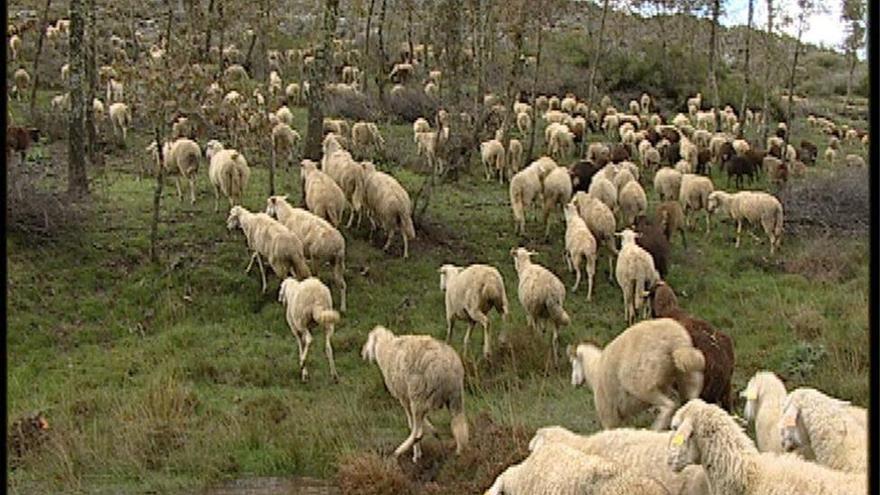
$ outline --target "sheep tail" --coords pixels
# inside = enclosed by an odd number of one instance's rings
[[[405,235],[410,239],[415,239],[416,236],[414,227],[410,212],[408,211],[403,211],[398,217],[398,221],[401,232]]]
[[[462,399],[464,392],[462,383],[462,389],[458,398],[449,405],[453,413],[450,424],[453,436],[456,443],[456,454],[461,454],[464,448],[467,444],[469,440],[469,428],[463,405]]]
[[[185,158],[185,164],[184,171],[186,176],[190,176],[197,172],[199,164],[200,156],[198,153],[188,153]]]
[[[318,324],[325,328],[337,324],[340,319],[340,315],[338,311],[326,309],[322,307],[315,307],[313,310],[313,318]]]
[[[775,226],[774,233],[777,239],[780,239],[783,233],[783,210],[780,204],[776,209],[775,214]]]
[[[515,222],[520,223],[524,220],[523,204],[523,194],[521,188],[517,187],[511,187],[509,192],[510,198],[511,206]]]
[[[704,371],[705,365],[705,358],[701,351],[693,347],[680,347],[672,351],[672,358],[675,366],[679,371],[683,373],[700,372]]]
[[[559,301],[553,301],[549,306],[549,312],[555,323],[561,326],[565,326],[569,325],[571,321],[569,316],[562,306],[562,303]]]

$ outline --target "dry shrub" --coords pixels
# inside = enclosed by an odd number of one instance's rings
[[[820,337],[826,325],[825,317],[818,310],[806,305],[799,305],[793,308],[792,312],[787,314],[788,325],[796,337],[801,340],[811,341]]]
[[[342,492],[351,495],[404,495],[415,493],[412,484],[399,468],[393,460],[381,457],[374,452],[347,455],[340,461],[337,476],[337,483]]]
[[[361,92],[340,91],[332,89],[327,91],[324,111],[326,115],[343,117],[355,121],[375,121],[379,114],[373,100],[365,94]]]
[[[863,235],[868,232],[870,221],[869,188],[868,169],[852,168],[841,168],[827,175],[793,182],[783,192],[780,197],[785,213],[785,234],[807,234],[817,231],[821,233],[840,237],[850,235]]]
[[[414,88],[406,87],[393,95],[389,95],[387,99],[388,109],[389,114],[398,118],[405,122],[412,122],[421,117],[432,119],[437,110],[437,102],[428,96],[419,88]]]
[[[857,260],[849,253],[841,248],[840,243],[827,237],[823,237],[810,241],[801,252],[783,261],[785,271],[799,274],[812,281],[825,282],[839,282],[852,278],[855,274]]]
[[[44,184],[48,169],[44,166],[30,162],[24,167],[10,164],[7,168],[7,182],[6,213],[7,229],[38,238],[54,238],[61,234],[79,230],[88,212],[84,204],[72,201],[65,193],[51,190]]]

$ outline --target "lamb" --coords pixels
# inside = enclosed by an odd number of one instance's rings
[[[308,209],[317,215],[329,221],[334,227],[338,227],[344,211],[346,203],[344,192],[328,174],[318,169],[316,162],[304,158],[301,162],[301,178],[305,195],[305,202]]]
[[[407,438],[394,452],[395,458],[412,447],[414,463],[422,456],[420,444],[424,428],[433,429],[428,421],[427,413],[445,406],[452,412],[451,429],[456,442],[456,453],[460,454],[468,442],[468,425],[464,410],[464,369],[458,354],[448,345],[426,335],[406,335],[396,336],[385,327],[376,326],[369,334],[360,354],[364,360],[377,363],[388,391],[403,405],[411,432]]]
[[[769,238],[770,244],[770,255],[774,254],[775,250],[780,245],[783,231],[783,212],[782,205],[776,197],[761,191],[741,191],[733,194],[722,191],[713,191],[708,197],[706,208],[708,213],[713,213],[717,210],[726,211],[730,218],[737,222],[737,229],[735,245],[738,249],[740,242],[740,237],[743,221],[753,224],[760,223]]]
[[[666,454],[671,432],[628,428],[619,428],[597,432],[587,436],[580,435],[560,426],[550,426],[538,429],[529,444],[529,450],[533,451],[549,443],[564,445],[575,449],[585,454],[599,456],[623,466],[638,476],[654,478],[663,485],[667,493],[674,495],[710,495],[709,484],[702,466],[689,466],[681,473],[674,473],[666,467]]]
[[[620,190],[617,199],[621,215],[622,225],[631,226],[635,218],[640,215],[644,215],[647,209],[647,197],[641,185],[635,180],[631,180],[624,185]]]
[[[866,428],[855,419],[848,411],[849,402],[830,397],[816,389],[808,388],[800,388],[790,392],[783,406],[782,416],[779,421],[782,446],[784,450],[791,451],[800,447],[808,447],[815,455],[816,462],[832,469],[846,472],[867,474],[868,437]]]
[[[583,261],[586,268],[588,284],[587,301],[591,301],[597,256],[597,242],[584,221],[579,215],[577,206],[571,202],[564,206],[564,214],[566,222],[565,245],[564,257],[569,271],[576,271],[576,280],[571,292],[576,292],[581,278],[581,272],[580,267]]]
[[[672,420],[671,426],[675,431],[668,446],[667,463],[673,471],[680,472],[686,465],[699,464],[703,466],[713,493],[729,495],[772,495],[809,493],[818,495],[863,494],[867,492],[867,479],[865,475],[844,473],[801,460],[792,455],[780,455],[758,452],[755,446],[732,417],[718,407],[698,399],[693,399],[678,410]]]
[[[18,68],[13,75],[13,87],[11,93],[15,94],[17,100],[21,100],[23,95],[24,95],[30,86],[31,78],[28,72],[23,68]]]
[[[653,182],[654,188],[661,200],[662,201],[678,199],[681,183],[682,173],[670,167],[661,167],[655,174]]]
[[[464,320],[468,324],[463,343],[463,353],[468,353],[468,345],[471,332],[476,324],[481,324],[484,333],[483,348],[483,357],[488,358],[490,354],[490,340],[488,312],[493,308],[506,319],[508,312],[508,303],[502,276],[496,268],[483,264],[473,264],[465,268],[445,263],[437,270],[440,274],[440,289],[445,292],[445,301],[447,328],[446,342],[448,343],[451,337],[453,326],[456,320]]]
[[[331,340],[334,333],[335,325],[339,322],[340,316],[338,312],[332,309],[332,299],[330,291],[319,279],[312,277],[299,281],[289,276],[281,283],[279,291],[279,301],[284,304],[287,323],[297,340],[299,351],[299,364],[302,382],[308,381],[308,371],[306,367],[306,361],[310,345],[312,341],[311,329],[317,326],[323,327],[325,334],[325,350],[334,382],[338,383],[339,379],[334,360]]]
[[[688,215],[690,211],[706,210],[706,232],[709,233],[710,229],[710,214],[707,208],[708,204],[708,196],[715,189],[710,178],[689,173],[684,173],[682,177],[679,196],[679,201],[685,213],[685,224],[689,226]]]
[[[731,382],[735,361],[733,342],[729,335],[715,329],[710,323],[694,317],[680,308],[675,294],[671,286],[660,280],[652,290],[651,303],[652,315],[656,318],[672,318],[685,327],[691,337],[694,347],[701,351],[705,359],[704,379],[700,398],[710,403],[715,403],[729,412],[733,411],[733,400]]]
[[[540,329],[543,334],[548,321],[553,324],[552,346],[553,362],[555,366],[558,359],[558,335],[559,327],[569,325],[571,321],[569,316],[563,307],[565,296],[565,286],[558,277],[546,268],[531,261],[530,257],[538,254],[520,247],[510,249],[510,254],[513,258],[518,277],[518,298],[526,313],[527,322],[529,327],[536,332]]]
[[[676,201],[664,201],[655,207],[655,214],[659,223],[663,229],[667,240],[671,243],[674,232],[679,231],[681,235],[683,247],[687,247],[684,225],[684,214],[681,205]]]
[[[520,140],[511,138],[509,141],[508,148],[506,155],[506,160],[507,176],[511,177],[521,169],[523,164],[523,152],[524,154],[523,146]]]
[[[572,188],[571,179],[567,169],[563,167],[556,167],[544,178],[543,185],[543,193],[544,197],[543,212],[543,221],[545,225],[545,237],[549,237],[550,227],[549,217],[550,213],[557,205],[561,208],[570,201],[572,194]]]
[[[504,470],[496,479],[484,495],[527,495],[531,494],[554,495],[621,495],[635,493],[649,495],[659,495],[668,493],[660,483],[651,477],[633,473],[630,469],[598,455],[587,455],[576,449],[562,443],[550,442],[536,447],[525,460]]]
[[[511,178],[509,186],[509,194],[516,230],[520,234],[525,234],[525,209],[529,207],[537,196],[542,194],[543,181],[546,176],[557,167],[557,163],[547,156],[543,156],[533,162],[528,166],[518,172]]]
[[[615,219],[613,213],[607,205],[591,196],[589,193],[579,192],[573,196],[572,202],[578,209],[578,213],[585,222],[590,231],[596,239],[597,247],[604,247],[608,255],[609,279],[611,278],[613,260],[618,252],[614,241],[615,225]]]
[[[177,173],[176,186],[179,199],[183,200],[182,192],[180,186],[180,177],[186,178],[190,184],[191,205],[195,203],[195,183],[202,153],[197,143],[187,138],[181,138],[172,142],[165,142],[163,146],[163,167],[168,174]],[[159,167],[159,155],[155,141],[147,147],[147,152],[152,152],[155,162]]]
[[[635,242],[639,234],[629,229],[624,229],[623,231],[614,235],[621,237],[621,247],[617,257],[615,269],[615,277],[622,291],[626,319],[628,324],[632,324],[636,318],[638,310],[642,308],[643,300],[648,294],[647,290],[651,288],[661,277],[655,267],[653,259],[649,253]],[[642,312],[647,314],[647,305]]]
[[[262,293],[266,292],[267,286],[265,274],[261,259],[263,256],[267,259],[275,274],[282,279],[292,274],[300,279],[309,278],[311,274],[304,258],[301,242],[298,237],[281,224],[264,213],[252,213],[240,205],[236,205],[231,208],[227,221],[227,230],[241,228],[246,237],[248,249],[253,251],[246,273],[250,270],[255,259],[261,272],[262,284]]]
[[[250,169],[244,156],[237,150],[224,148],[223,144],[215,140],[211,140],[206,145],[206,156],[209,161],[208,175],[215,192],[215,211],[219,211],[219,196],[221,192],[228,200],[231,207],[241,203],[250,175]]]
[[[670,256],[670,242],[666,236],[662,226],[642,214],[637,216],[634,223],[635,231],[638,235],[636,239],[636,244],[649,253],[661,278],[665,279],[668,273],[668,264]]]
[[[387,251],[391,244],[395,230],[399,230],[403,241],[403,258],[408,258],[408,239],[415,239],[415,231],[412,220],[412,204],[408,194],[398,181],[391,176],[377,170],[371,162],[363,162],[364,174],[364,206],[370,218],[372,226],[375,218],[379,222],[380,226],[389,234],[383,250]]]
[[[121,136],[123,143],[126,141],[128,128],[131,124],[132,118],[130,108],[124,103],[116,102],[109,105],[109,115],[111,124],[114,134],[118,132]]]
[[[498,173],[499,183],[503,183],[505,167],[505,151],[504,146],[500,140],[496,139],[480,143],[480,147],[481,159],[485,169],[486,180],[489,181],[496,172]]]
[[[580,344],[576,348],[568,347],[568,354],[572,367],[572,384],[579,387],[585,380],[592,390],[598,418],[604,430],[616,428],[629,418],[653,405],[659,408],[659,412],[651,428],[656,431],[667,429],[678,404],[669,394],[676,390],[681,400],[687,400],[698,396],[702,385],[705,362],[702,353],[693,346],[691,339],[685,328],[674,320],[666,318],[643,321],[629,327],[615,338],[603,349],[591,344]]]

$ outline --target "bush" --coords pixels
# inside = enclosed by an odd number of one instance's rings
[[[863,235],[868,231],[870,206],[869,201],[869,179],[867,170],[856,168],[842,168],[822,177],[817,177],[794,182],[784,191],[780,198],[785,210],[785,232],[799,234],[812,230],[831,236]]]
[[[387,100],[389,113],[399,119],[405,122],[412,122],[421,117],[429,118],[430,121],[436,113],[438,106],[437,101],[427,95],[419,88],[406,87],[394,95],[389,95]]]
[[[325,103],[325,114],[329,116],[337,116],[356,121],[367,121],[371,122],[376,121],[379,113],[373,100],[365,94],[361,92],[354,93],[354,92],[331,90],[327,92]]]

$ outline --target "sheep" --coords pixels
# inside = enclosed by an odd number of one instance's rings
[[[183,201],[182,192],[180,186],[180,177],[186,178],[190,184],[191,205],[195,203],[195,183],[202,153],[196,142],[186,138],[179,138],[172,143],[166,142],[163,147],[163,167],[167,173],[172,174],[176,172],[176,186],[179,199]],[[154,141],[147,147],[147,151],[152,152],[158,168],[159,154]]]
[[[232,82],[239,82],[248,80],[248,76],[247,72],[244,67],[238,64],[232,64],[225,69],[224,74],[224,78]]]
[[[561,100],[560,105],[560,109],[564,112],[569,113],[573,113],[577,103],[576,97],[575,99],[573,95],[568,94]]]
[[[21,100],[29,87],[31,82],[31,78],[28,72],[23,68],[18,68],[13,75],[13,87],[11,92],[16,96],[16,100]]]
[[[306,367],[306,361],[310,345],[313,340],[310,329],[316,326],[323,327],[325,334],[325,350],[334,382],[338,383],[339,379],[334,360],[331,340],[334,333],[335,325],[339,322],[340,316],[338,312],[332,309],[332,299],[330,291],[319,279],[312,277],[299,281],[292,277],[288,277],[281,283],[279,291],[279,301],[284,304],[287,323],[297,340],[299,351],[299,365],[302,382],[308,381],[308,371]]]
[[[295,149],[301,138],[299,133],[293,129],[286,123],[278,122],[272,129],[272,149],[273,157],[279,152],[287,151],[290,156],[289,163],[293,163],[293,154]]]
[[[825,151],[824,156],[825,160],[827,161],[830,166],[834,166],[837,156],[837,151],[833,148],[829,146]]]
[[[867,492],[867,479],[865,475],[844,473],[801,460],[793,455],[778,455],[770,453],[759,453],[752,442],[733,418],[717,406],[706,403],[700,399],[692,399],[676,412],[670,425],[675,431],[668,446],[667,465],[675,472],[680,472],[686,465],[699,464],[703,466],[713,493],[729,495],[772,495],[809,493],[825,495],[838,494],[862,494]]]
[[[636,180],[635,176],[632,173],[629,168],[626,168],[618,166],[612,166],[607,169],[609,174],[611,170],[616,170],[614,176],[611,180],[617,191],[619,191],[628,183]]]
[[[616,428],[629,418],[653,405],[659,408],[659,413],[652,425],[652,430],[659,431],[668,428],[670,420],[678,404],[669,394],[677,390],[679,400],[687,400],[698,396],[702,385],[705,362],[702,353],[692,345],[691,339],[685,328],[673,319],[661,318],[639,322],[629,327],[616,337],[603,349],[591,344],[581,344],[574,348],[569,345],[567,352],[572,368],[571,383],[579,387],[585,380],[592,390],[598,418],[604,430]]]
[[[31,145],[39,140],[40,131],[36,128],[29,128],[14,126],[7,126],[6,135],[6,154],[7,162],[10,162],[12,152],[16,150],[19,154],[20,160],[19,166],[24,166],[27,152]]]
[[[634,227],[635,231],[638,235],[636,239],[636,244],[649,253],[654,262],[654,265],[661,278],[665,279],[668,272],[668,264],[670,256],[670,242],[666,236],[662,226],[658,222],[650,220],[643,214],[636,217],[634,223]]]
[[[655,214],[658,222],[662,228],[667,239],[671,244],[673,234],[677,231],[680,231],[683,247],[687,247],[684,225],[684,214],[681,205],[676,201],[662,201],[655,209]]]
[[[525,234],[525,209],[529,207],[538,195],[542,194],[543,181],[546,176],[557,167],[557,163],[547,156],[542,156],[523,169],[518,172],[511,178],[509,186],[509,196],[517,234]]]
[[[412,219],[412,204],[408,194],[396,179],[389,175],[377,170],[371,162],[363,162],[364,174],[364,206],[373,225],[374,219],[379,221],[380,227],[389,234],[383,250],[387,251],[391,244],[395,230],[399,230],[403,241],[403,258],[408,258],[408,240],[416,237]]]
[[[567,169],[563,167],[556,167],[544,178],[543,185],[543,194],[544,198],[543,211],[543,222],[545,226],[545,237],[549,237],[550,225],[549,219],[550,213],[556,206],[563,208],[570,200],[572,196],[572,188],[571,179]]]
[[[130,108],[125,103],[117,102],[109,105],[109,115],[111,124],[114,134],[118,132],[121,136],[123,143],[126,141],[128,128],[131,124],[132,118]]]
[[[590,144],[587,148],[587,152],[586,159],[594,163],[598,163],[600,159],[606,160],[610,159],[610,149],[603,143],[595,142]]]
[[[694,107],[698,110],[701,108],[702,98],[701,93],[698,92],[695,97],[689,98],[687,100],[687,105],[689,108],[693,106]]]
[[[590,160],[580,160],[569,168],[569,171],[571,178],[573,193],[581,191],[586,192],[593,176],[602,169]]]
[[[678,199],[681,183],[682,173],[670,167],[663,167],[658,169],[654,176],[653,185],[655,190],[662,201]]]
[[[767,371],[758,371],[749,381],[740,396],[746,400],[744,408],[744,418],[748,421],[754,421],[755,427],[755,439],[758,450],[762,452],[785,453],[778,427],[787,393],[785,386],[782,382],[774,373]],[[809,446],[803,446],[798,449],[798,454],[805,459],[811,460],[815,458],[815,454],[809,450]]]
[[[710,230],[710,214],[707,209],[708,196],[715,189],[710,178],[689,173],[684,173],[682,177],[679,196],[679,201],[685,213],[685,225],[689,226],[689,212],[692,211],[706,210],[706,233],[708,234]]]
[[[829,396],[813,388],[800,388],[790,392],[783,406],[782,415],[779,420],[782,448],[788,452],[801,447],[808,447],[814,454],[817,463],[839,471],[866,474],[868,465],[867,461],[868,441],[866,428],[855,419],[848,410],[849,403]]]
[[[520,140],[511,138],[509,141],[508,148],[506,155],[506,161],[507,177],[510,178],[522,168],[523,162],[523,152],[524,154],[523,146]]]
[[[557,124],[547,128],[548,140],[548,149],[550,156],[557,159],[561,159],[570,155],[574,149],[574,135],[566,124]]]
[[[483,495],[527,495],[531,494],[554,495],[621,495],[635,493],[649,495],[659,495],[668,493],[658,481],[649,476],[634,473],[629,468],[597,455],[587,455],[576,449],[561,443],[550,442],[536,447],[525,460],[518,464],[510,466],[497,476],[492,485]]]
[[[418,144],[418,135],[421,133],[430,132],[430,126],[427,120],[421,117],[420,117],[415,120],[413,124],[414,142]]]
[[[847,154],[845,158],[845,162],[848,167],[856,167],[865,168],[866,164],[864,159],[862,156],[854,154]]]
[[[322,124],[322,128],[324,133],[334,133],[340,136],[346,136],[350,135],[348,122],[344,119],[338,119],[324,118]]]
[[[426,335],[395,335],[384,326],[376,326],[369,334],[361,352],[363,360],[377,363],[388,390],[403,406],[411,433],[394,451],[395,458],[412,447],[414,463],[421,457],[420,443],[424,428],[433,429],[427,418],[428,412],[446,406],[452,413],[451,428],[456,444],[456,454],[461,454],[468,441],[468,426],[464,408],[464,370],[460,357],[450,346]]]
[[[618,202],[617,199],[618,193],[612,182],[600,174],[597,174],[592,177],[588,191],[590,195],[606,204],[612,212],[617,211]]]
[[[368,151],[377,152],[384,150],[385,142],[375,123],[359,121],[354,124],[351,129],[352,146],[355,153],[365,156]]]
[[[350,216],[346,226],[350,228],[357,214],[359,226],[361,212],[363,203],[364,173],[362,164],[355,161],[350,153],[344,149],[340,143],[335,139],[335,134],[328,134],[323,143],[324,154],[321,161],[321,170],[335,182],[343,192],[346,204],[350,206]]]
[[[722,191],[714,191],[709,194],[706,206],[707,212],[711,214],[719,210],[728,214],[737,224],[735,247],[740,247],[740,237],[743,221],[753,224],[760,223],[769,239],[770,243],[770,254],[772,255],[779,246],[783,231],[783,207],[777,198],[767,193],[760,191],[742,191],[735,193],[729,193]]]
[[[19,51],[21,50],[22,44],[21,38],[17,34],[13,34],[9,39],[8,44],[11,54],[11,60],[17,60]]]
[[[608,272],[609,280],[611,279],[613,261],[618,252],[614,241],[615,225],[615,218],[610,208],[604,203],[588,193],[578,192],[573,197],[572,202],[577,208],[579,214],[597,241],[597,247],[604,247],[608,255],[608,264],[609,268]]]
[[[553,325],[552,344],[553,362],[555,367],[558,360],[558,335],[559,327],[569,325],[572,321],[563,306],[566,292],[564,285],[558,277],[546,268],[531,261],[531,256],[538,254],[521,247],[517,247],[510,250],[510,254],[513,259],[518,278],[518,298],[525,311],[528,325],[535,333],[539,330],[544,333],[548,319]]]
[[[290,103],[294,105],[300,104],[302,100],[302,93],[300,85],[297,83],[293,82],[288,84],[285,88],[285,95]]]
[[[344,212],[346,201],[344,193],[338,184],[326,173],[317,168],[318,164],[311,160],[305,159],[301,161],[301,179],[305,196],[305,202],[308,209],[317,215],[329,221],[334,227],[338,227]]]
[[[281,224],[264,213],[252,213],[240,205],[236,205],[231,208],[226,222],[228,230],[241,228],[246,237],[248,249],[253,251],[246,273],[250,271],[254,260],[256,260],[261,274],[263,294],[268,289],[264,270],[261,260],[262,256],[267,259],[274,272],[279,278],[283,279],[292,274],[301,280],[310,277],[311,273],[305,261],[301,242],[298,237]]]
[[[525,112],[521,112],[516,114],[516,124],[517,128],[521,135],[525,136],[531,129],[532,123],[530,114]]]
[[[660,432],[642,429],[622,428],[600,431],[587,436],[580,435],[560,426],[540,427],[529,442],[529,450],[533,451],[551,443],[565,445],[588,455],[596,455],[625,466],[635,474],[645,477],[652,477],[662,484],[668,494],[677,495],[709,495],[710,491],[707,478],[701,466],[690,466],[681,473],[674,473],[665,466],[666,454],[671,432],[666,431]]]
[[[221,192],[226,196],[231,207],[241,203],[250,175],[250,169],[245,158],[239,151],[232,149],[225,149],[223,144],[215,140],[211,140],[206,145],[206,156],[209,161],[208,175],[215,192],[215,211],[219,211],[219,196]]]
[[[481,161],[485,168],[485,175],[486,181],[490,181],[494,173],[498,172],[499,183],[503,183],[505,167],[505,149],[503,143],[497,139],[493,139],[480,144]]]
[[[483,357],[488,358],[490,354],[490,340],[488,312],[493,308],[506,319],[508,312],[508,302],[502,276],[496,268],[483,264],[473,264],[464,268],[450,264],[444,264],[437,270],[440,274],[440,289],[445,292],[445,302],[447,329],[446,342],[450,340],[455,320],[464,320],[468,325],[463,342],[463,353],[468,353],[470,335],[476,323],[483,327]]]
[[[715,133],[716,128],[715,121],[716,121],[714,109],[706,112],[701,111],[697,111],[695,115],[696,117],[696,125],[698,129],[705,129]]]
[[[280,122],[287,124],[289,126],[293,126],[293,121],[294,119],[293,114],[289,108],[285,105],[283,105],[277,109],[274,114],[275,118]]]
[[[648,294],[647,290],[651,288],[661,277],[655,267],[653,258],[646,250],[636,244],[636,238],[640,235],[629,229],[624,229],[623,231],[614,235],[621,237],[621,247],[618,253],[615,268],[615,278],[622,291],[624,306],[624,315],[628,324],[632,324],[636,318],[638,310],[642,308],[643,300]],[[647,314],[647,305],[642,312]]]
[[[108,103],[118,102],[122,102],[124,99],[124,87],[122,83],[117,81],[111,77],[107,82],[106,91],[106,99]]]
[[[576,279],[571,291],[576,293],[581,277],[580,263],[585,263],[588,284],[587,301],[591,301],[597,256],[597,241],[578,212],[577,206],[571,202],[564,206],[564,213],[566,225],[564,258],[570,273],[573,269],[576,273]]]
[[[392,82],[402,84],[406,84],[407,80],[412,76],[414,69],[413,65],[408,63],[398,63],[393,66],[392,70],[389,74],[389,78]]]
[[[647,209],[647,197],[641,185],[635,180],[629,180],[619,191],[617,200],[621,216],[622,224],[626,226],[631,226],[635,218],[640,215],[644,215]]]

